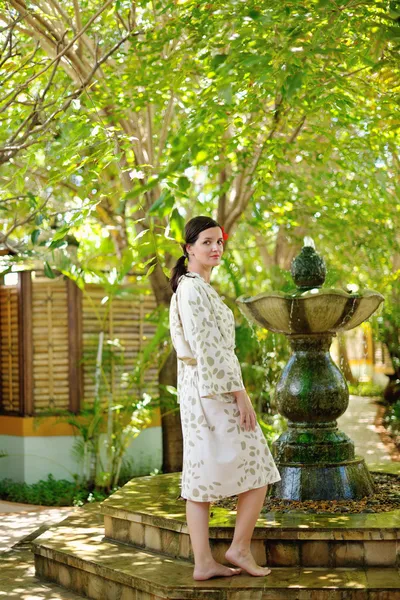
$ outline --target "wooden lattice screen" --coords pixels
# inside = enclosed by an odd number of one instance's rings
[[[130,373],[134,367],[136,358],[146,341],[143,337],[150,339],[155,331],[155,324],[145,322],[145,315],[155,309],[155,301],[153,296],[145,294],[127,298],[117,298],[110,302],[101,303],[106,294],[100,287],[92,285],[87,288],[90,299],[85,293],[82,303],[83,333],[83,346],[84,400],[89,404],[93,402],[95,391],[95,364],[101,326],[99,322],[99,316],[104,325],[105,336],[104,341],[103,366],[110,384],[110,390],[115,399],[124,393],[121,383],[121,377],[123,373]],[[134,388],[133,392],[139,393],[143,391],[154,393],[157,383],[157,368],[146,370],[145,381],[147,389],[141,390]],[[106,339],[117,340],[124,350],[112,349],[115,356],[111,357],[110,346],[106,344]]]
[[[66,280],[34,280],[32,284],[32,311],[33,333],[33,404],[35,413],[45,412],[54,409],[69,409],[69,360],[67,285]]]
[[[15,413],[19,411],[20,405],[19,364],[18,312],[18,297],[17,288],[15,287],[0,285],[0,371],[1,375],[0,382],[1,388],[0,392],[2,410],[6,413]]]
[[[18,286],[0,285],[0,409],[3,414],[42,414],[57,409],[78,411],[82,402],[92,402],[94,397],[94,380],[96,356],[100,326],[96,314],[104,315],[108,311],[105,327],[104,365],[114,398],[122,395],[121,374],[131,372],[141,348],[154,333],[156,325],[145,322],[145,316],[155,308],[154,296],[144,294],[127,298],[117,298],[110,305],[100,303],[106,294],[99,286],[89,285],[86,293],[82,295],[73,283],[64,279],[50,280],[39,276],[32,279],[29,272],[20,273],[20,282]],[[145,372],[145,389],[134,389],[130,394],[143,392],[154,393],[157,385],[157,368]],[[123,349],[123,364],[120,351],[113,356],[106,350],[111,347],[105,343],[107,339],[118,339]],[[83,382],[81,376],[83,370]]]

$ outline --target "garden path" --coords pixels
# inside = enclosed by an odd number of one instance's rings
[[[377,405],[373,398],[357,396],[350,396],[349,406],[347,410],[338,420],[338,427],[348,435],[354,443],[356,455],[362,456],[365,460],[367,464],[377,464],[391,461],[391,457],[386,447],[382,442],[374,424],[375,417],[377,412]]]
[[[10,551],[13,546],[21,541],[40,528],[46,529],[52,524],[60,521],[65,518],[75,510],[73,507],[47,507],[0,501],[0,552]]]

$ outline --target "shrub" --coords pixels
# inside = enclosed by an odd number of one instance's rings
[[[80,506],[87,502],[100,501],[105,499],[107,495],[96,490],[91,490],[79,484],[65,480],[55,480],[53,476],[49,475],[47,480],[41,480],[36,483],[32,484],[17,482],[7,479],[0,480],[0,498],[7,501],[48,506]]]
[[[378,396],[382,396],[384,389],[381,385],[370,382],[359,382],[355,384],[349,384],[349,390],[350,394],[361,396],[367,396],[371,397]]]

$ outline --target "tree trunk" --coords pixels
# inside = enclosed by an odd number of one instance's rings
[[[159,374],[160,393],[161,403],[161,419],[163,438],[163,458],[162,471],[166,473],[180,471],[182,468],[183,444],[180,415],[179,408],[174,398],[163,388],[168,385],[176,387],[177,375],[177,359],[175,351],[172,351],[165,362]]]

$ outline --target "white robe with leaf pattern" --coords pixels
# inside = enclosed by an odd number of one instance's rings
[[[240,415],[233,392],[244,388],[239,361],[235,354],[235,327],[233,313],[224,303],[214,288],[198,274],[192,272],[180,278],[177,290],[171,299],[170,312],[170,328],[172,340],[178,356],[178,401],[180,405],[184,447],[181,493],[183,498],[195,501],[213,501],[279,481],[280,475],[258,422],[255,431],[247,431],[240,426]]]

